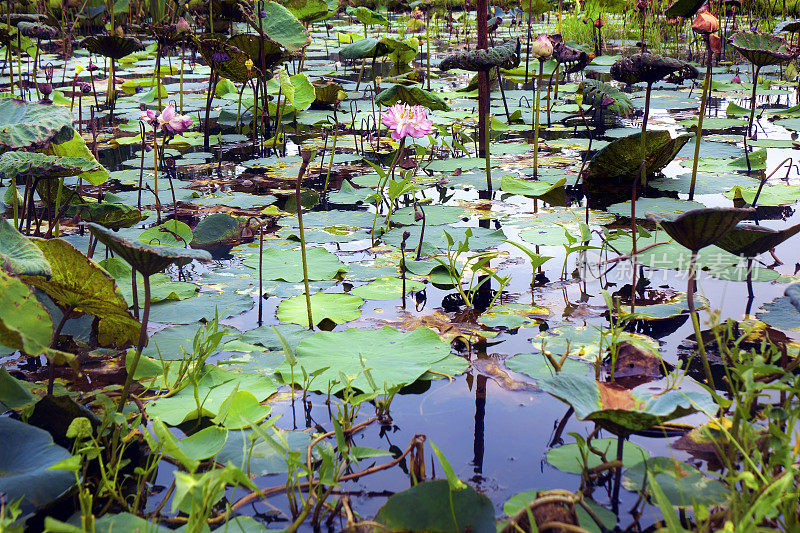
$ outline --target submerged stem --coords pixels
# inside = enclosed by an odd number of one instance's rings
[[[689,271],[687,287],[687,302],[698,347],[698,351],[700,355],[706,377],[707,383],[710,387],[714,388],[714,380],[708,360],[701,332],[698,314],[695,307],[694,298],[695,266],[696,266],[697,252],[693,250],[689,267]]]

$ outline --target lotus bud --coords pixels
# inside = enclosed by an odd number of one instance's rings
[[[91,93],[92,88],[90,83],[86,82],[82,82],[79,86],[82,94],[87,94]]]
[[[575,98],[575,102],[579,108],[582,106],[583,100],[583,94],[581,93],[576,93]]]
[[[301,149],[300,152],[301,157],[304,163],[307,164],[311,161],[316,154],[316,150],[308,149]]]
[[[117,26],[115,29],[115,34],[119,37],[124,37],[125,35],[123,28],[121,26]]]
[[[738,72],[733,76],[733,77],[731,81],[732,83],[739,84],[741,83],[741,80],[739,75]]]
[[[651,3],[646,0],[638,0],[636,4],[636,9],[640,11],[646,11],[650,4]]]
[[[594,22],[594,26],[599,29],[603,27],[605,24],[601,18],[599,16]]]
[[[699,13],[692,23],[692,28],[696,33],[705,34],[710,34],[719,30],[719,20],[714,15],[707,13]]]
[[[248,58],[245,62],[245,66],[249,72],[251,71],[254,65],[252,59]]]
[[[176,25],[176,29],[178,33],[190,33],[191,30],[188,22],[182,17],[180,17],[180,18]]]
[[[243,227],[240,235],[242,239],[252,239],[254,235],[252,230],[249,224]]]
[[[531,53],[533,57],[537,58],[542,62],[551,56],[553,52],[553,48],[552,43],[546,34],[540,34],[534,41],[531,48]]]
[[[375,82],[377,86],[380,86],[382,81],[382,77],[380,76],[379,76],[375,78]]]
[[[245,188],[249,188],[253,186],[253,182],[250,180],[244,180],[241,182],[241,186]]]
[[[423,220],[424,216],[421,211],[415,210],[414,215],[414,221],[417,222]]]
[[[404,245],[405,243],[405,242],[410,236],[411,235],[409,231],[404,231],[402,235],[402,241]]]

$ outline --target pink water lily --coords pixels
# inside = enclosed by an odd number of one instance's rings
[[[427,118],[427,109],[422,106],[410,106],[398,103],[393,106],[386,112],[381,115],[381,122],[391,130],[391,137],[395,140],[400,140],[408,136],[415,138],[421,138],[433,132],[433,122]]]
[[[193,124],[193,119],[191,116],[178,114],[173,104],[169,104],[158,117],[158,122],[165,131],[174,134],[179,134],[187,130]]]

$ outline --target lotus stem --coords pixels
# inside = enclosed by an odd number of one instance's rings
[[[183,104],[184,78],[184,68],[185,54],[185,50],[184,46],[181,46],[181,55],[180,78],[180,92],[179,101],[180,113],[183,114],[184,102]]]
[[[690,261],[687,288],[687,306],[688,306],[699,352],[707,382],[712,389],[715,388],[713,376],[708,360],[701,332],[698,314],[694,302],[694,293],[695,271],[697,256],[697,251],[693,250]]]
[[[157,131],[154,125],[153,153],[154,165],[154,194],[156,198],[157,219],[157,223],[160,224],[161,222],[160,198],[158,196],[158,152]]]
[[[539,125],[540,105],[541,87],[544,61],[540,59],[539,62],[539,73],[535,83],[536,83],[536,92],[534,112],[534,154],[533,167],[534,169],[533,176],[535,180],[538,175],[538,156],[539,134]]]
[[[690,188],[688,197],[689,201],[693,200],[696,182],[697,171],[699,159],[699,155],[702,133],[703,122],[706,109],[708,95],[711,89],[712,77],[712,61],[713,53],[710,46],[709,36],[705,35],[705,40],[708,54],[706,76],[703,82],[703,89],[695,142],[694,158],[693,162]]]
[[[71,316],[74,309],[72,305],[63,310],[63,314],[62,317],[54,331],[51,339],[51,343],[50,347],[54,349],[56,346],[60,333],[67,321]],[[55,376],[55,364],[53,360],[49,360],[49,373],[47,389],[47,395],[52,397],[53,393]]]
[[[485,130],[484,149],[485,165],[485,169],[487,184],[487,189],[492,190],[491,166],[490,147],[491,115],[487,115],[486,120]]]
[[[334,133],[333,140],[330,157],[323,190],[324,195],[327,191],[330,177],[334,160],[338,137],[338,118],[334,127]]]
[[[143,274],[144,296],[144,307],[142,315],[140,334],[134,358],[130,370],[126,372],[126,377],[117,408],[117,412],[122,412],[128,398],[131,384],[140,360],[142,351],[147,341],[147,330],[151,301],[150,276]],[[123,362],[127,367],[125,358],[123,356]]]
[[[751,96],[751,109],[748,126],[747,135],[745,136],[750,136],[753,125],[754,117],[756,106],[756,97],[758,78],[761,67],[756,65],[754,68],[754,73],[752,83],[753,84]],[[749,161],[748,157],[748,171],[750,170]]]
[[[264,238],[263,223],[259,220],[259,262],[258,266],[259,276],[258,309],[258,325],[262,325],[263,305],[263,246]]]
[[[131,271],[132,300],[134,317],[138,321],[140,317],[139,307],[136,269],[132,268]]]
[[[312,330],[314,326],[312,315],[312,308],[311,304],[306,251],[306,245],[302,215],[301,191],[302,179],[310,160],[310,154],[306,155],[304,152],[303,159],[298,174],[296,183],[295,196],[301,248],[301,255],[303,272],[304,290],[305,295],[309,330]]]
[[[391,166],[386,175],[379,183],[377,194],[374,219],[371,230],[371,245],[375,247],[375,230],[379,209],[383,200],[383,190],[387,181],[393,174],[395,168],[404,150],[405,144],[405,136],[400,141],[396,154]]]

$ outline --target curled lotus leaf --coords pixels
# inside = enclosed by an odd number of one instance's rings
[[[705,2],[704,0],[676,0],[666,9],[665,14],[668,18],[676,17],[689,18],[695,14]]]
[[[0,155],[0,174],[6,178],[16,177],[20,175],[53,178],[71,176],[97,169],[100,165],[95,161],[80,157],[60,157],[34,152],[12,151]]]
[[[242,83],[247,82],[250,78],[250,74],[246,66],[246,62],[251,59],[247,54],[237,47],[230,44],[226,41],[224,36],[215,34],[211,35],[202,35],[196,38],[196,43],[201,54],[206,62],[223,77],[232,81]],[[254,58],[253,61],[255,67],[259,67]]]
[[[128,36],[121,37],[116,35],[100,35],[88,37],[83,40],[82,44],[89,52],[101,55],[116,60],[120,59],[135,52],[143,50],[144,46],[138,39]]]
[[[621,117],[628,117],[633,113],[634,107],[629,97],[623,92],[609,84],[601,81],[586,78],[579,86],[579,91],[583,94],[584,102],[590,106],[595,107],[603,107]]]
[[[395,84],[378,94],[375,100],[376,104],[391,106],[398,102],[404,103],[410,105],[420,105],[428,108],[432,110],[449,111],[451,107],[440,96],[435,93],[416,86],[407,87],[401,84]]]
[[[74,119],[68,108],[43,104],[27,102],[10,98],[1,98],[0,103],[0,150],[5,149],[13,150],[46,148],[51,142],[64,142],[72,139],[74,132],[72,124]]]
[[[633,180],[638,178],[643,157],[641,143],[641,131],[629,136],[620,138],[615,140],[597,152],[589,162],[584,179],[584,187],[590,192],[601,191],[609,185],[626,186],[632,184]],[[677,154],[692,136],[687,134],[672,138],[669,132],[664,130],[646,132],[645,150],[644,155],[647,161],[646,168],[649,175],[657,173],[673,160]]]
[[[319,107],[329,107],[334,106],[343,100],[347,98],[347,94],[341,84],[336,82],[314,82],[313,85],[315,93],[315,101],[313,105]]]
[[[49,296],[62,310],[69,309],[77,313],[97,316],[97,332],[99,345],[122,347],[132,345],[138,338],[141,324],[128,312],[128,305],[119,292],[113,279],[98,265],[67,242],[59,239],[34,239],[33,243],[42,251],[52,270],[52,276],[48,278],[41,276],[20,276],[26,283],[39,289]]]
[[[157,245],[150,245],[142,242],[129,240],[102,226],[94,223],[88,223],[87,226],[95,237],[118,255],[144,276],[150,276],[163,270],[172,263],[196,260],[208,263],[212,258],[211,254],[204,250],[200,250]]]
[[[248,56],[254,62],[254,68],[261,69],[265,67],[268,71],[291,57],[287,52],[276,43],[266,38],[265,39],[262,48],[260,39],[258,35],[250,33],[240,33],[228,39],[227,44],[238,49]]]
[[[791,45],[783,38],[774,34],[746,31],[741,31],[730,37],[729,42],[744,58],[757,67],[761,67],[785,63],[797,56],[800,49]]]
[[[718,407],[706,391],[669,390],[659,394],[654,393],[645,388],[630,390],[615,383],[600,382],[591,377],[575,374],[559,374],[553,377],[540,379],[539,384],[542,390],[572,406],[578,419],[594,421],[604,428],[616,434],[625,434],[649,429],[656,425],[700,411],[712,414],[717,413]]]
[[[688,249],[696,252],[701,249],[714,244],[732,229],[743,219],[751,215],[755,212],[753,208],[704,208],[691,210],[672,218],[661,218],[649,217],[654,221],[659,222],[663,229],[677,242]]]
[[[782,22],[777,25],[774,30],[775,33],[796,33],[800,32],[800,20],[793,19],[789,19]]]
[[[394,52],[408,52],[414,49],[405,42],[387,37],[380,38],[382,39],[370,38],[361,39],[341,49],[339,53],[341,58],[351,60],[382,57],[390,54]]]
[[[622,83],[631,84],[642,82],[651,84],[670,76],[677,76],[678,80],[693,79],[699,75],[697,69],[685,61],[649,53],[638,53],[626,58],[620,59],[611,66],[610,72],[613,79]]]
[[[24,35],[36,39],[46,40],[55,38],[58,34],[59,30],[55,27],[40,23],[28,22],[23,21],[18,24],[18,30]]]
[[[17,275],[36,275],[46,277],[50,277],[52,273],[51,267],[41,251],[30,239],[18,231],[10,221],[0,219],[0,268]]]
[[[442,60],[439,66],[440,70],[445,71],[456,69],[460,69],[473,72],[488,71],[496,67],[503,69],[511,69],[517,67],[520,62],[520,42],[518,38],[507,42],[500,46],[487,49],[482,49],[459,53],[451,55]]]
[[[753,224],[739,224],[718,240],[715,245],[733,254],[750,258],[755,257],[775,247],[800,232],[800,223],[782,230],[777,230]]]
[[[549,36],[553,46],[553,57],[558,64],[565,65],[565,73],[573,73],[581,71],[586,67],[591,60],[587,52],[567,45],[560,34],[554,34]]]

